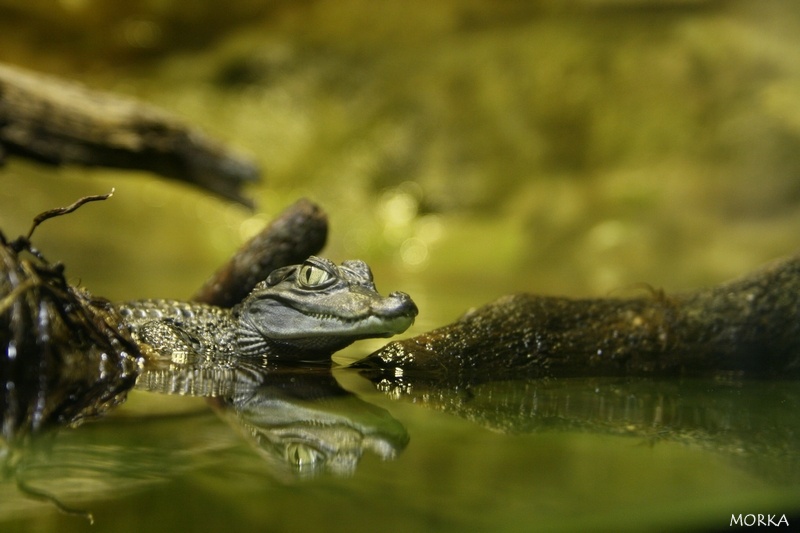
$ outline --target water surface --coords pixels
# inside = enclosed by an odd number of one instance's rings
[[[46,491],[71,506],[92,511],[97,524],[91,529],[81,517],[61,515],[52,505],[24,495],[10,482],[4,483],[1,513],[4,531],[102,531],[173,530],[302,531],[321,528],[334,531],[451,531],[464,530],[503,531],[613,529],[630,530],[728,527],[732,512],[796,513],[800,464],[797,428],[800,399],[795,383],[727,382],[712,380],[577,379],[450,385],[383,381],[376,386],[351,371],[338,369],[333,377],[356,394],[349,395],[325,375],[313,394],[301,378],[272,379],[248,408],[216,407],[222,418],[191,399],[140,392],[112,419],[61,434],[26,452],[15,474],[28,486]],[[329,463],[309,469],[309,454],[254,438],[245,421],[258,423],[296,443],[300,426],[313,416]],[[158,417],[147,413],[156,402],[163,412]],[[348,432],[332,430],[336,425],[359,429]],[[354,433],[370,436],[356,443]]]

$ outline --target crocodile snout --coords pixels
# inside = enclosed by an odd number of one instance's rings
[[[400,291],[396,291],[389,294],[376,311],[389,315],[400,315],[414,317],[418,315],[418,309],[416,305],[408,294]]]

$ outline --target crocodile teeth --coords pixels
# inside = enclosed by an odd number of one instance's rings
[[[351,320],[344,319],[335,315],[322,313],[311,313],[306,316],[322,320],[332,320],[342,322],[348,322]]]

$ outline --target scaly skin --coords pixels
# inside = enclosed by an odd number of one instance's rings
[[[236,347],[236,324],[231,310],[208,305],[172,300],[160,300],[152,299],[124,303],[117,306],[121,315],[131,330],[134,338],[148,355],[157,355],[170,358],[177,363],[193,353],[201,354],[212,352],[220,355],[233,353]]]
[[[185,362],[191,357],[266,356],[296,360],[321,359],[359,339],[377,337],[388,337],[404,331],[412,324],[418,310],[408,294],[397,292],[383,298],[376,290],[369,267],[363,261],[346,261],[338,267],[329,260],[312,256],[302,264],[277,269],[239,304],[231,310],[208,305],[169,300],[143,300],[120,304],[116,307],[145,353],[158,359],[166,358],[173,362]]]

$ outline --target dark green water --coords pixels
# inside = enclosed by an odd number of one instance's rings
[[[484,4],[468,2],[349,2],[253,3],[241,0],[225,10],[173,2],[152,2],[149,8],[98,7],[88,2],[63,2],[52,10],[10,1],[0,3],[0,60],[63,75],[160,105],[253,155],[265,170],[265,184],[250,191],[260,206],[255,213],[147,174],[73,168],[53,169],[13,159],[0,170],[0,226],[7,235],[23,234],[35,213],[116,187],[115,197],[37,229],[35,242],[48,258],[65,262],[70,279],[110,299],[189,296],[248,236],[301,195],[317,200],[330,214],[329,258],[364,258],[373,268],[380,291],[410,292],[422,311],[410,335],[450,322],[471,307],[515,291],[578,296],[618,295],[640,281],[669,291],[719,283],[796,249],[800,218],[800,117],[800,13],[787,2],[557,2]],[[691,381],[554,381],[444,387],[433,384],[373,383],[341,368],[333,376],[357,401],[384,409],[383,427],[394,436],[402,426],[409,441],[393,461],[366,450],[353,475],[298,479],[255,447],[239,425],[222,419],[202,400],[137,391],[112,418],[60,433],[24,455],[17,473],[28,485],[95,514],[95,527],[21,494],[10,478],[0,484],[0,531],[22,531],[494,531],[725,528],[738,513],[798,513],[798,383]],[[380,345],[371,341],[336,356],[344,364]]]
[[[335,377],[357,392],[357,397],[334,396],[304,406],[344,420],[396,446],[397,457],[385,461],[366,447],[355,471],[299,475],[280,460],[282,453],[265,453],[269,446],[259,448],[201,404],[189,404],[180,399],[136,394],[120,414],[107,421],[63,432],[53,442],[24,456],[16,474],[30,487],[47,491],[69,505],[92,511],[97,524],[90,528],[82,518],[59,514],[52,506],[21,495],[12,483],[3,483],[1,513],[4,531],[219,531],[305,531],[317,529],[336,531],[464,531],[554,531],[724,528],[738,513],[796,513],[800,494],[800,444],[797,433],[800,398],[796,383],[722,383],[713,381],[571,380],[506,382],[454,389],[435,385],[382,395],[351,372],[338,370]],[[269,404],[274,429],[289,425],[294,406]],[[336,432],[341,447],[353,450],[352,438]],[[157,417],[145,413],[155,401],[164,413]],[[337,438],[328,436],[329,450]]]

